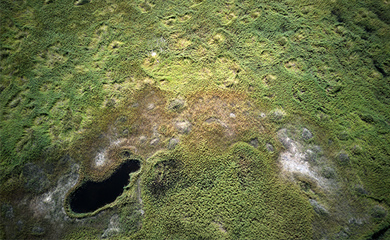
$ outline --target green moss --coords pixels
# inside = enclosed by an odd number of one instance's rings
[[[109,1],[16,1],[2,0],[0,17],[0,159],[2,199],[8,200],[21,185],[23,167],[32,162],[45,167],[54,164],[56,171],[48,171],[48,179],[55,180],[66,170],[56,162],[68,152],[83,168],[83,174],[96,174],[90,165],[97,151],[110,145],[112,138],[126,138],[146,162],[142,185],[146,214],[141,228],[125,228],[136,238],[250,238],[257,235],[266,238],[311,238],[310,223],[313,219],[306,193],[279,180],[275,162],[281,148],[274,132],[290,123],[312,127],[316,137],[309,142],[324,146],[324,155],[338,163],[340,153],[348,154],[348,160],[322,173],[329,179],[345,179],[345,191],[353,197],[355,185],[364,186],[360,199],[348,201],[352,205],[370,199],[389,206],[390,112],[390,26],[390,5],[378,0],[354,1],[251,1]],[[185,119],[194,127],[184,134],[175,150],[158,154],[149,162],[148,158],[166,146],[171,138],[179,137],[174,124]],[[92,228],[69,233],[68,238],[99,236]],[[131,209],[122,213],[124,222],[137,222],[140,217]],[[314,217],[315,222],[336,234],[339,227]],[[185,99],[185,105],[170,105],[172,99]],[[243,143],[253,140],[258,140],[257,150]],[[267,142],[275,147],[275,153],[266,152]],[[145,136],[148,142],[137,145],[140,135]],[[149,144],[157,132],[159,139],[154,146]],[[145,110],[149,103],[155,104],[151,114]],[[379,220],[368,224],[374,228],[381,224]],[[239,122],[231,128],[224,127],[232,125],[233,119]],[[231,112],[236,118],[227,118]],[[116,121],[126,115],[126,120]],[[229,106],[225,113],[224,104]]]
[[[208,149],[200,156],[193,152],[183,149],[178,150],[162,159],[174,159],[181,162],[181,175],[172,174],[172,171],[177,171],[177,167],[170,167],[166,164],[163,173],[159,164],[151,168],[149,175],[162,177],[160,182],[174,183],[169,189],[159,188],[161,190],[165,189],[165,194],[156,196],[151,187],[144,195],[145,210],[151,214],[146,216],[141,232],[147,235],[156,237],[168,234],[175,238],[198,238],[202,237],[213,238],[243,238],[253,236],[266,236],[273,239],[294,236],[298,239],[305,239],[311,237],[311,221],[312,211],[307,201],[303,199],[295,187],[285,185],[276,179],[275,170],[271,160],[267,156],[245,143],[238,143],[230,148],[227,154],[221,155],[213,155]],[[146,178],[143,183],[148,184],[153,181]],[[175,180],[163,177],[165,175],[172,177],[176,176]],[[269,227],[269,222],[274,223]],[[166,161],[161,159],[160,163]]]
[[[84,228],[86,227],[82,228],[81,228],[73,232],[66,234],[62,239],[66,240],[75,239],[86,239],[84,238],[93,239],[100,239],[100,231],[94,228],[90,227]]]

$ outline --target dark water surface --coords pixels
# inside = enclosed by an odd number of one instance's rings
[[[136,160],[129,160],[123,164],[113,173],[111,177],[101,182],[88,181],[82,184],[75,192],[71,194],[70,199],[70,206],[73,212],[78,213],[83,213],[92,212],[102,207],[107,204],[114,202],[116,198],[122,194],[125,186],[128,185],[130,177],[129,176],[130,173],[138,171],[140,168],[140,161]]]

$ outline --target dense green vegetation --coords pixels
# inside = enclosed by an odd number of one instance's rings
[[[162,238],[166,235],[176,239],[206,239],[210,238],[225,239],[241,239],[259,236],[270,239],[286,239],[292,237],[296,239],[306,239],[311,237],[311,210],[303,198],[298,195],[295,188],[290,185],[285,186],[277,180],[268,166],[273,164],[269,162],[270,158],[247,144],[241,143],[233,146],[225,155],[214,157],[208,154],[207,149],[202,149],[205,155],[201,158],[197,155],[193,156],[183,149],[179,149],[170,156],[162,156],[154,167],[158,170],[146,179],[146,184],[150,193],[150,197],[145,198],[145,209],[150,212],[144,220],[144,225],[138,237],[143,238]],[[168,172],[163,168],[171,165],[175,167],[169,167],[173,172]],[[162,171],[163,175],[155,175]]]
[[[390,28],[390,3],[384,0],[260,1],[245,0],[217,1],[198,0],[178,1],[91,1],[49,0],[43,1],[0,0],[0,160],[0,189],[1,219],[0,238],[52,238],[59,235],[69,239],[100,238],[113,214],[118,216],[118,231],[109,236],[114,238],[155,239],[165,238],[176,239],[320,239],[326,237],[332,239],[384,239],[389,236],[390,216]],[[118,153],[121,148],[131,149],[143,163],[140,173],[132,176],[124,195],[95,218],[85,218],[80,226],[71,219],[63,220],[61,228],[57,228],[58,220],[40,215],[22,200],[29,201],[55,188],[59,179],[69,173],[75,164],[81,165],[80,178],[105,179],[122,160]],[[287,148],[278,140],[277,131],[286,127],[301,134],[302,128],[308,127],[315,136],[304,144],[321,146],[321,155],[333,166],[326,176],[336,175],[337,187],[329,193],[302,176],[295,177],[293,181],[283,178],[279,164],[279,156]],[[108,148],[111,164],[103,169],[94,166],[95,155]],[[309,199],[323,203],[331,214],[321,215]],[[172,138],[179,139],[176,148],[170,143]],[[45,232],[36,227],[37,221]],[[267,150],[267,143],[275,149]]]

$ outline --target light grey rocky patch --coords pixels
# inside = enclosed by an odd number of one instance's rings
[[[314,152],[309,149],[305,151],[304,160],[307,161],[311,161],[316,160],[312,158],[315,156]]]
[[[26,189],[35,193],[40,193],[47,189],[49,187],[50,183],[50,182],[46,175],[42,169],[36,165],[32,163],[28,163],[24,165],[23,170],[23,175],[25,179],[25,183],[24,186]]]
[[[270,152],[274,152],[274,148],[272,144],[268,143],[266,145],[266,149]]]
[[[150,141],[150,145],[155,146],[159,143],[160,139],[159,138],[155,138]]]
[[[182,121],[180,121],[176,122],[175,126],[179,133],[186,134],[184,133],[189,133],[191,129],[191,125],[192,126],[190,122],[186,120]]]
[[[147,110],[153,110],[155,108],[155,104],[151,103],[149,105],[148,103]]]
[[[314,178],[315,173],[310,168],[310,164],[306,161],[304,161],[304,154],[302,151],[302,147],[298,142],[294,141],[287,136],[287,129],[281,129],[278,133],[279,140],[280,140],[286,149],[286,151],[281,153],[280,157],[280,161],[284,170],[291,174],[294,173],[300,173],[308,176]]]
[[[42,217],[46,219],[50,219],[51,222],[61,222],[69,220],[69,218],[66,214],[64,207],[65,196],[70,189],[77,183],[79,176],[78,172],[79,170],[79,165],[75,164],[71,167],[70,172],[59,179],[56,186],[49,191],[30,200],[30,207],[33,211],[35,217]]]
[[[5,218],[10,219],[12,219],[14,216],[13,207],[9,204],[3,204],[1,208],[2,214]]]
[[[139,141],[141,144],[146,142],[147,141],[147,137],[143,135],[141,137],[140,135]]]
[[[293,180],[297,180],[296,178],[296,174],[301,175],[308,177],[314,181],[322,188],[328,190],[332,186],[330,181],[322,176],[321,172],[317,165],[327,160],[322,158],[318,159],[318,163],[314,163],[313,161],[307,161],[307,154],[304,150],[306,144],[302,141],[295,140],[289,137],[290,132],[286,129],[280,129],[277,133],[279,140],[283,145],[285,147],[285,151],[281,152],[279,158],[279,162],[282,169],[281,174]],[[310,150],[311,153],[315,153],[316,148],[311,147]],[[315,151],[311,150],[314,149]]]
[[[309,201],[313,208],[316,213],[323,216],[328,215],[329,213],[327,209],[321,205],[315,200],[314,199],[310,199]]]
[[[294,147],[294,143],[293,140],[286,136],[287,137],[280,138],[280,140],[282,144],[286,149],[290,149]]]
[[[98,152],[95,157],[94,162],[97,167],[101,166],[105,164],[107,158],[106,157],[106,150],[101,150],[103,151]]]
[[[171,138],[168,145],[168,149],[172,150],[173,149],[174,149],[179,142],[180,141],[176,138]]]
[[[302,132],[302,138],[305,140],[311,140],[309,139],[313,138],[313,134],[306,128],[304,128]]]
[[[184,100],[179,99],[175,99],[169,103],[168,108],[170,110],[174,111],[178,111],[184,108],[185,103]]]
[[[114,214],[110,219],[110,221],[107,228],[103,233],[101,237],[102,239],[112,237],[120,232],[120,225],[119,216],[118,214]]]
[[[250,146],[251,144],[254,148],[258,148],[259,144],[259,142],[257,138],[250,140]]]
[[[305,155],[304,157],[305,161],[312,162],[312,163],[316,163],[317,161],[318,154],[310,149],[309,149],[305,151]]]

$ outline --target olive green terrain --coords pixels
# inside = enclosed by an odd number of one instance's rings
[[[0,94],[0,202],[1,208],[0,239],[93,239],[98,238],[133,239],[390,239],[390,2],[383,0],[258,1],[252,0],[211,1],[203,0],[163,1],[71,0],[0,0],[1,25],[0,60],[1,65]],[[131,158],[141,160],[141,171],[132,174],[123,194],[116,201],[93,213],[75,214],[68,206],[70,191],[88,179],[103,181],[126,159],[120,154],[124,149],[132,152]],[[322,169],[332,169],[323,175],[336,186],[328,189],[304,175],[285,176],[280,164],[281,154],[289,149],[280,138],[281,129],[288,129],[289,137],[295,141],[306,127],[315,137],[299,141],[306,146],[320,146],[322,152],[316,161],[327,158]],[[95,162],[97,154],[106,149],[108,153],[107,163],[101,167]],[[58,199],[50,210],[39,207],[42,199]]]

